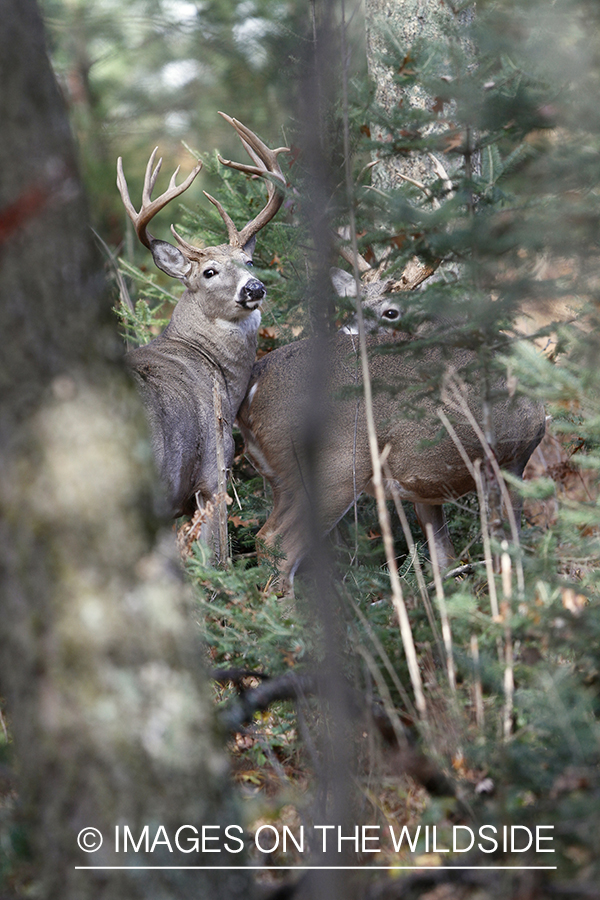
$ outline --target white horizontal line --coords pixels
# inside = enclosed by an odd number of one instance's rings
[[[309,866],[257,866],[253,865],[241,866],[139,866],[132,865],[128,866],[74,866],[78,870],[212,870],[227,870],[231,869],[241,870],[245,869],[260,870],[350,870],[363,871],[369,869],[374,869],[383,871],[398,870],[435,870],[439,871],[458,870],[556,870],[558,866],[408,866]]]

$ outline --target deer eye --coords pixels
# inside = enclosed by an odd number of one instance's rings
[[[203,273],[203,277],[207,279],[209,279],[213,277],[218,274],[217,270],[213,268],[207,268]]]
[[[246,266],[249,267],[253,267],[253,262],[252,260],[248,260],[247,262],[246,260]]]
[[[388,309],[384,312],[382,317],[391,320],[396,320],[400,314],[399,310],[395,309]]]

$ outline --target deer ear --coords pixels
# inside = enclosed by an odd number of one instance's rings
[[[179,279],[184,278],[189,272],[191,268],[191,262],[182,254],[180,250],[167,242],[156,239],[152,241],[151,250],[156,266],[170,276]]]
[[[245,252],[252,258],[255,249],[256,241],[256,235],[253,235],[246,243],[242,248],[244,252]]]
[[[356,297],[356,281],[354,276],[336,267],[330,268],[330,275],[334,289],[340,297]]]

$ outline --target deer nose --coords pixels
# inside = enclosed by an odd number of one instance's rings
[[[265,286],[257,279],[251,279],[241,288],[241,304],[246,307],[255,306],[261,303],[266,294]]]

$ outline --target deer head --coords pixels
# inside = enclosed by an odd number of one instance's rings
[[[264,286],[246,271],[251,263],[257,233],[271,220],[281,206],[285,181],[277,160],[278,155],[288,148],[269,149],[252,131],[235,119],[219,113],[237,132],[254,165],[242,164],[218,157],[222,164],[249,175],[267,177],[267,202],[258,215],[239,230],[218,200],[204,192],[205,196],[216,206],[227,228],[229,243],[203,249],[186,241],[170,226],[178,246],[153,238],[147,227],[155,215],[188,189],[203,167],[201,161],[180,185],[176,184],[179,167],[172,176],[167,190],[153,201],[152,194],[162,163],[162,158],[154,165],[158,147],[151,154],[146,170],[140,210],[136,211],[130,199],[121,158],[117,161],[117,184],[125,207],[141,243],[149,249],[158,268],[182,282],[188,290],[179,301],[174,322],[193,327],[194,310],[187,308],[189,295],[196,295],[196,301],[207,314],[233,320],[243,319],[260,306],[265,293]]]
[[[400,323],[404,312],[403,308],[398,301],[397,292],[393,291],[395,282],[389,279],[367,282],[361,281],[358,286],[360,300],[365,318],[365,327],[369,333],[377,333]],[[333,266],[330,270],[331,281],[339,297],[357,298],[357,282],[355,276]],[[341,329],[341,333],[352,334],[359,333],[355,317]]]
[[[335,267],[330,269],[330,275],[335,290],[340,297],[358,298],[362,305],[366,331],[372,334],[384,333],[391,328],[399,328],[405,309],[398,294],[415,290],[437,270],[439,259],[431,264],[424,264],[416,256],[411,259],[399,277],[395,278],[386,273],[391,247],[384,255],[378,267],[372,267],[362,255],[353,253],[346,242],[348,237],[347,229],[342,229],[335,235],[335,241],[340,256],[354,268],[360,276],[358,282],[355,275]],[[356,317],[341,329],[343,333],[356,334],[358,330]]]

